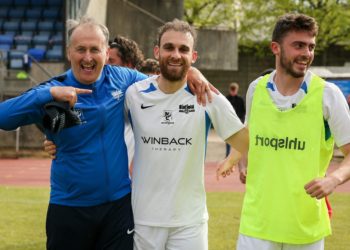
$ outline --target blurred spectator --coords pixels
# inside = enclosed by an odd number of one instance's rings
[[[239,88],[239,84],[235,82],[234,82],[229,85],[229,93],[226,97],[233,107],[238,116],[240,120],[244,123],[245,115],[245,104],[244,99],[240,96],[238,94]],[[226,157],[229,155],[230,151],[230,145],[228,144],[226,144]]]
[[[144,60],[144,56],[137,43],[134,41],[125,37],[121,36],[116,36],[114,40],[110,43],[110,49],[109,58],[107,63],[113,65],[117,65],[127,67],[134,69]]]
[[[160,74],[159,62],[158,61],[154,59],[148,58],[142,62],[138,68],[139,71],[147,75],[156,75]]]

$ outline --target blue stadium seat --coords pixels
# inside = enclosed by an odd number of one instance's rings
[[[13,8],[9,10],[8,14],[8,18],[12,20],[16,19],[19,20],[23,18],[24,18],[25,13],[25,9],[24,8],[16,9],[18,8]]]
[[[17,6],[22,6],[26,7],[30,6],[31,2],[30,0],[14,0],[14,5]]]
[[[8,16],[8,9],[6,7],[2,7],[1,9],[0,7],[0,18],[2,19],[6,19]]]
[[[37,27],[37,22],[35,21],[23,21],[25,22],[21,22],[21,29],[22,33],[24,31],[34,31],[32,32],[36,31]]]
[[[30,47],[30,45],[24,44],[20,44],[16,46],[16,50],[20,51],[27,52]]]
[[[42,7],[46,5],[46,0],[31,0],[31,6],[42,6]]]
[[[50,42],[52,45],[56,45],[63,44],[63,35],[60,33],[57,34],[51,37]]]
[[[63,46],[64,45],[53,45],[52,48],[54,50],[61,50],[62,52]]]
[[[14,38],[16,45],[29,45],[27,46],[31,45],[32,41],[32,36],[20,35],[18,35]]]
[[[56,8],[54,9],[44,9],[42,13],[42,18],[45,20],[55,20],[58,16],[60,12],[60,10]]]
[[[32,48],[28,50],[28,54],[36,60],[38,61],[42,61],[44,59],[45,55],[45,50],[38,48]]]
[[[6,33],[7,31],[18,32],[19,30],[20,23],[16,21],[5,21],[3,24],[3,32]]]
[[[47,5],[51,7],[53,6],[58,7],[63,6],[63,1],[61,0],[47,0]]]
[[[34,46],[37,45],[47,45],[49,41],[49,35],[34,35],[32,41]]]
[[[24,64],[23,59],[25,52],[17,50],[10,50],[8,54],[8,62],[9,68],[14,69],[20,69],[24,68]]]
[[[54,49],[50,49],[52,50],[47,50],[46,55],[47,56],[45,56],[47,60],[55,60],[53,61],[63,60],[63,53],[62,49],[60,50]]]
[[[3,34],[1,35],[0,36],[0,44],[3,44],[12,45],[14,40],[14,36],[12,35],[7,34]]]
[[[22,51],[12,49],[12,50],[9,51],[8,58],[11,59],[23,59],[23,57],[25,53]]]
[[[64,23],[60,21],[59,22],[55,22],[54,26],[56,27],[54,27],[56,32],[63,32],[64,30]]]
[[[41,17],[42,9],[40,8],[33,8],[31,9],[27,9],[25,15],[26,19],[29,20],[39,20]]]
[[[40,49],[41,49],[45,51],[47,50],[48,45],[40,44],[35,44],[33,48]]]
[[[9,59],[9,68],[12,69],[24,69],[24,64],[23,59],[10,59],[9,57],[8,61]]]
[[[24,31],[22,30],[20,34],[20,35],[29,36],[33,36],[34,35],[34,31]]]
[[[11,6],[13,3],[13,1],[11,0],[0,0],[0,5],[3,6]]]
[[[38,23],[38,24],[37,28],[39,32],[42,31],[51,31],[51,33],[54,29],[54,21],[41,21],[39,22]]]
[[[0,44],[0,50],[2,50],[9,51],[11,47],[11,45],[9,44]]]

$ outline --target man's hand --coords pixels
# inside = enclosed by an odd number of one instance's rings
[[[199,70],[194,67],[191,67],[188,72],[187,75],[188,85],[191,91],[196,95],[198,103],[204,106],[206,105],[206,97],[208,97],[208,101],[211,102],[212,100],[212,95],[211,91],[216,92],[214,93],[219,94],[219,91],[211,84],[209,82],[203,75]]]
[[[54,100],[57,101],[69,102],[69,104],[72,108],[77,101],[77,99],[79,94],[91,94],[92,92],[92,90],[76,88],[72,87],[65,87],[55,86],[50,88],[50,92]]]
[[[242,184],[246,184],[247,171],[247,167],[245,162],[244,164],[243,161],[240,161],[238,165],[239,173],[239,178]]]
[[[340,180],[333,176],[327,176],[323,178],[317,178],[311,181],[304,186],[305,189],[307,194],[318,199],[324,198],[326,196],[332,193],[334,190],[341,182]]]
[[[53,142],[49,140],[45,140],[43,144],[44,146],[44,151],[48,153],[51,159],[55,159],[56,157],[56,146]]]
[[[217,174],[217,179],[218,181],[220,176],[225,177],[230,175],[234,170],[235,167],[240,160],[241,158],[241,154],[237,151],[233,149],[231,149],[231,152],[229,156],[223,160],[218,163],[218,167],[216,172]]]

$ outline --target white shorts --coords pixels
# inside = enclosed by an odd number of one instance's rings
[[[179,227],[156,227],[139,225],[135,224],[134,241],[134,250],[208,250],[208,226],[207,222],[191,226]]]
[[[290,244],[273,242],[273,241],[264,240],[248,236],[241,234],[240,233],[238,238],[237,245],[237,249],[235,250],[258,250],[256,249],[263,250],[324,250],[324,239],[318,241],[310,244]]]

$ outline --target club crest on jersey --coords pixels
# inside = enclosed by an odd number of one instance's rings
[[[173,111],[171,110],[164,110],[163,113],[161,124],[165,124],[170,125],[174,124],[173,117]]]
[[[79,117],[79,118],[82,123],[86,123],[85,117],[84,117],[82,109],[76,109],[76,107],[73,111],[74,114],[78,117]]]
[[[123,96],[123,92],[120,90],[119,89],[112,91],[111,94],[114,99],[119,100],[121,100],[119,99]]]
[[[184,113],[187,114],[191,112],[195,112],[194,105],[190,105],[186,104],[187,105],[179,105],[179,111],[180,113]]]

